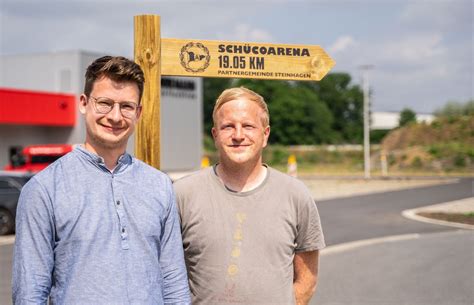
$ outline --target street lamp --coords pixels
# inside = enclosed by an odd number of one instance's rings
[[[369,85],[368,72],[370,69],[374,68],[374,65],[362,65],[358,67],[362,70],[363,82],[363,110],[364,132],[364,175],[365,179],[370,179],[370,110],[370,106],[369,101],[370,95],[369,91],[370,89]]]

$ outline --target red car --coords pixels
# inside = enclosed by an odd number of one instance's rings
[[[20,150],[18,150],[10,155],[10,163],[3,169],[6,171],[37,173],[62,156],[73,150],[73,145],[67,144],[46,144],[42,145],[33,145],[27,146]]]

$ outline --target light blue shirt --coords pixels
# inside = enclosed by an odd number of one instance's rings
[[[107,169],[102,158],[79,146],[35,176],[23,187],[17,210],[13,271],[13,304],[46,304],[49,295],[51,304],[190,304],[190,299],[178,216],[171,181],[165,174],[126,154],[121,156],[116,167],[112,172]]]

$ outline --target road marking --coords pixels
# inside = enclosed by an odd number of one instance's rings
[[[455,230],[453,231],[449,231],[419,234],[419,233],[389,236],[378,238],[368,239],[350,242],[335,245],[331,246],[325,248],[320,251],[321,256],[336,254],[360,248],[373,245],[390,242],[394,242],[410,240],[418,239],[424,237],[432,235],[441,235],[462,234],[468,232],[464,230]]]
[[[387,242],[394,242],[399,241],[416,239],[420,237],[420,234],[417,233],[413,234],[407,234],[391,236],[378,238],[368,239],[349,242],[327,247],[321,250],[321,255],[326,255],[335,254],[359,248]]]

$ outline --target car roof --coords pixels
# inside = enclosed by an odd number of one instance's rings
[[[30,178],[34,175],[33,173],[25,172],[8,171],[0,170],[0,177],[4,177],[19,178]]]

